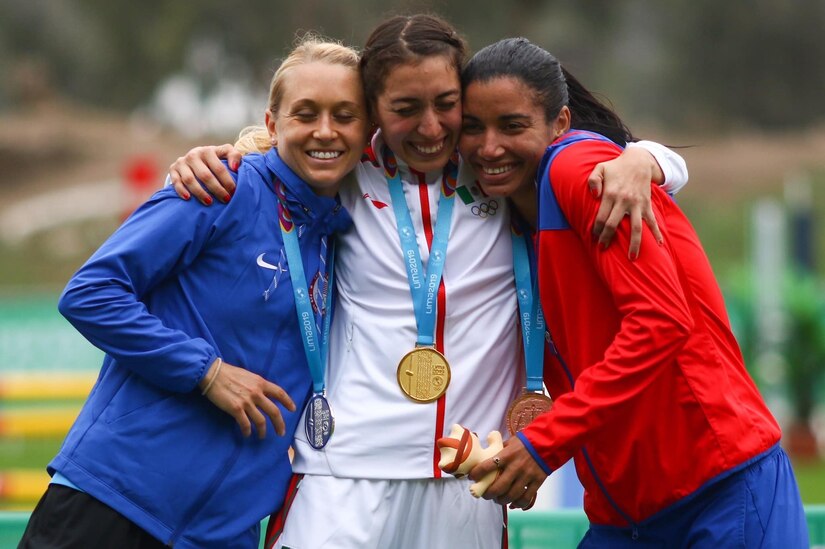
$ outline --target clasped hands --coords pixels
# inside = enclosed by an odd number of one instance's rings
[[[518,437],[513,437],[504,442],[504,448],[494,456],[480,462],[471,469],[468,477],[472,480],[479,480],[489,473],[498,470],[497,476],[481,497],[505,505],[509,504],[510,509],[529,509],[535,502],[537,491],[548,476],[535,460]]]

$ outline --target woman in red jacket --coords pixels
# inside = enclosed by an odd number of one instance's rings
[[[487,193],[508,196],[535,233],[538,287],[551,339],[543,379],[554,400],[552,408],[522,428],[496,457],[477,466],[470,475],[477,479],[498,467],[501,473],[483,497],[527,508],[544,478],[572,457],[585,490],[584,506],[592,525],[580,547],[641,547],[646,540],[662,547],[806,547],[807,537],[803,510],[789,460],[779,445],[780,429],[746,370],[726,314],[723,298],[699,241],[687,218],[668,195],[652,184],[653,208],[664,238],[658,245],[650,231],[643,232],[641,255],[631,262],[623,252],[630,238],[629,222],[618,225],[617,246],[602,248],[590,235],[599,204],[588,189],[588,176],[597,164],[617,157],[632,136],[618,116],[596,100],[549,53],[524,39],[507,39],[480,50],[463,71],[464,111],[460,149]]]

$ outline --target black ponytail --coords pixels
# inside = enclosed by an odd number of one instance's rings
[[[598,99],[588,90],[570,73],[563,67],[561,67],[567,85],[568,105],[572,114],[571,126],[577,129],[588,130],[602,135],[623,146],[634,140],[630,130],[613,110]]]

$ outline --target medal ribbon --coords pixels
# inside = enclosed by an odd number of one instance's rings
[[[521,324],[525,358],[526,380],[526,389],[531,392],[543,392],[543,368],[545,321],[538,296],[537,279],[532,277],[531,262],[528,250],[528,236],[520,232],[513,226],[511,232],[515,278],[518,300],[519,315]]]
[[[385,175],[389,188],[409,284],[412,296],[418,332],[416,346],[434,346],[437,292],[440,284],[446,259],[448,240],[454,203],[457,171],[457,158],[451,158],[442,175],[442,192],[439,200],[436,224],[426,272],[422,280],[423,268],[415,231],[403,189],[403,185],[393,153],[384,146],[384,157]]]
[[[329,292],[329,282],[326,277],[327,275],[327,258],[329,254],[328,249],[328,235],[322,235],[320,240],[319,255],[318,284],[321,284],[321,302],[315,304],[317,310],[315,318],[317,331],[321,333],[324,316],[324,314],[327,309],[326,297]]]
[[[329,277],[321,311],[323,322],[321,341],[318,340],[318,331],[303,266],[298,237],[286,203],[282,181],[275,179],[275,188],[278,201],[279,223],[287,259],[302,340],[312,379],[314,393],[323,393],[325,388],[325,367],[330,328],[332,284],[334,279],[334,242],[331,248],[331,256],[326,263],[329,267]],[[318,267],[323,269],[323,262]]]

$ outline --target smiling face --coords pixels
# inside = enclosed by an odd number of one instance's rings
[[[352,68],[342,65],[323,62],[313,62],[294,66],[283,75],[283,93],[276,113],[266,112],[266,124],[270,134],[276,140],[279,155],[290,168],[318,194],[324,196],[334,196],[337,192],[340,180],[359,162],[366,140],[368,127],[365,100],[358,73]]]
[[[410,167],[421,172],[442,169],[447,163],[456,146],[461,126],[461,92],[458,72],[452,60],[446,54],[421,58],[417,63],[402,63],[388,72],[381,92],[376,99],[373,110],[376,121],[389,148]]]
[[[516,77],[506,76],[484,81],[474,81],[466,87],[464,96],[462,132],[459,147],[462,157],[469,163],[485,193],[498,196],[512,196],[521,192],[531,191],[539,164],[547,146],[559,135],[569,129],[570,110],[565,106],[554,120],[547,121],[544,107],[538,103],[535,92]]]

